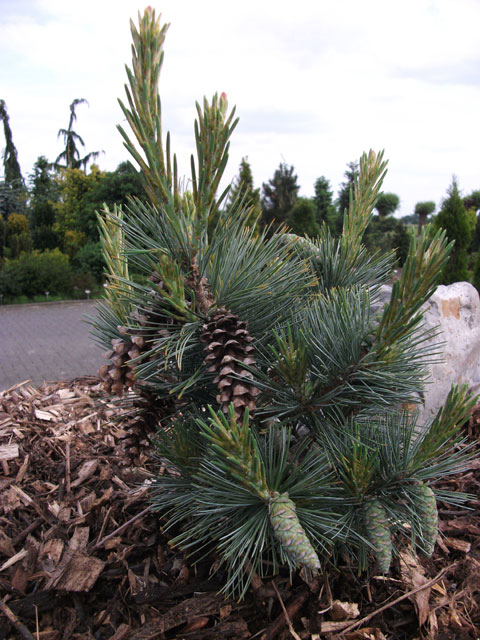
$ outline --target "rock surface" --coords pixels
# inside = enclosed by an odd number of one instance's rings
[[[448,286],[440,285],[425,306],[425,326],[429,328],[440,327],[441,333],[431,342],[437,344],[441,361],[430,366],[430,375],[424,393],[424,401],[421,422],[434,416],[443,404],[452,384],[468,384],[471,392],[480,393],[480,299],[477,289],[469,282],[459,282]]]
[[[470,391],[480,394],[480,300],[479,293],[473,285],[467,282],[459,282],[448,286],[440,285],[424,307],[424,327],[431,329],[438,328],[438,334],[429,343],[435,345],[438,355],[437,362],[429,366],[429,374],[423,392],[419,390],[423,400],[423,405],[420,411],[419,422],[423,423],[430,418],[434,417],[444,403],[452,384],[468,383]],[[385,303],[389,301],[392,288],[387,284],[381,288],[379,299],[372,308],[375,313],[379,312]]]

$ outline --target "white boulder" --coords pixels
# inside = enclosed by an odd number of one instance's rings
[[[473,393],[480,393],[480,300],[478,292],[474,286],[467,282],[459,282],[448,286],[440,285],[424,307],[424,321],[427,328],[439,327],[440,333],[431,342],[439,353],[438,361],[430,366],[423,397],[423,407],[420,418],[420,423],[434,416],[444,403],[452,384],[467,383]]]

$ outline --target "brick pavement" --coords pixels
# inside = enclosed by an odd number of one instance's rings
[[[39,385],[46,381],[67,380],[84,375],[95,375],[99,366],[105,362],[101,356],[102,350],[90,335],[91,327],[85,320],[85,314],[95,316],[95,303],[91,301],[0,306],[0,391],[27,379],[31,379],[34,385]]]

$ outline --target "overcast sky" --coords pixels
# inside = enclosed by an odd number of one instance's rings
[[[383,190],[397,193],[401,200],[400,215],[410,214],[418,200],[434,200],[439,206],[455,173],[464,195],[480,187],[480,0],[275,0],[243,0],[235,3],[224,0],[163,0],[152,5],[170,25],[160,86],[164,130],[170,130],[182,173],[188,174],[196,100],[225,90],[231,106],[236,105],[240,121],[231,143],[230,161],[226,173],[229,180],[236,176],[241,158],[248,155],[256,187],[271,178],[280,161],[295,166],[301,195],[312,196],[315,179],[326,175],[336,195],[347,164],[369,149],[384,150],[390,166]],[[101,169],[112,170],[128,156],[115,126],[123,120],[116,98],[124,98],[125,63],[131,64],[129,17],[137,21],[137,12],[147,6],[134,0],[0,0],[0,98],[5,100],[23,174],[27,176],[39,154],[53,161],[63,148],[56,132],[68,125],[70,103],[76,98],[85,98],[90,104],[78,106],[75,131],[83,137],[87,151],[104,150],[98,161]],[[5,145],[0,130],[0,149]]]

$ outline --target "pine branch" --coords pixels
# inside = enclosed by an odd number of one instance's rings
[[[132,70],[126,67],[129,86],[125,85],[128,107],[119,100],[119,104],[139,146],[144,155],[140,152],[122,127],[118,128],[124,140],[124,145],[139,164],[147,193],[152,203],[158,206],[165,204],[177,208],[179,201],[178,183],[173,180],[172,161],[168,144],[165,152],[162,138],[161,105],[158,93],[158,83],[164,55],[163,45],[169,25],[160,26],[160,18],[156,18],[155,11],[148,6],[142,17],[139,12],[139,24],[138,31],[132,20],[130,24],[133,42],[132,49]]]
[[[372,150],[368,154],[364,153],[360,159],[360,166],[359,175],[355,180],[353,192],[350,192],[350,200],[348,212],[345,217],[341,242],[343,251],[348,255],[350,263],[354,263],[361,248],[361,244],[364,233],[372,217],[374,207],[379,196],[383,180],[386,174],[387,161],[383,160],[384,151],[377,154]]]
[[[240,483],[244,487],[264,501],[269,500],[269,494],[263,462],[260,455],[256,441],[250,429],[248,407],[245,411],[242,423],[237,423],[234,407],[232,403],[229,408],[228,418],[222,413],[217,415],[210,406],[211,417],[208,424],[198,419],[204,435],[210,443],[212,456],[220,469],[235,481]]]
[[[424,227],[420,236],[416,237],[412,236],[408,257],[403,267],[401,277],[394,283],[390,300],[384,311],[383,315],[376,331],[376,337],[379,357],[384,359],[393,358],[402,341],[416,329],[422,318],[420,311],[421,307],[433,293],[438,283],[442,271],[447,261],[453,245],[447,243],[444,230],[440,230],[432,237],[432,227]]]
[[[193,195],[200,223],[206,226],[212,220],[226,194],[226,191],[216,203],[215,199],[218,187],[228,161],[229,140],[238,122],[238,118],[234,120],[235,108],[227,115],[228,104],[226,96],[223,92],[218,100],[218,94],[214,94],[210,105],[204,97],[203,109],[196,103],[198,118],[195,122],[195,135],[197,154],[197,169],[192,155],[191,159]]]
[[[413,443],[410,453],[409,465],[412,473],[438,463],[441,459],[451,453],[455,445],[462,437],[460,430],[462,426],[468,419],[477,400],[477,396],[468,393],[468,385],[461,386],[453,385],[444,404],[439,410],[432,423],[417,436]],[[449,471],[451,473],[458,469],[458,463],[463,462],[462,457],[458,451],[457,456],[457,464],[450,458]]]
[[[125,294],[130,292],[131,288],[125,284],[129,279],[128,261],[125,255],[125,242],[122,224],[123,218],[123,213],[121,208],[114,205],[112,212],[105,204],[103,211],[96,213],[99,226],[100,240],[103,256],[107,266],[106,273],[108,284],[105,294],[110,306],[123,325],[127,322],[127,317],[130,311],[129,305],[125,303]]]

